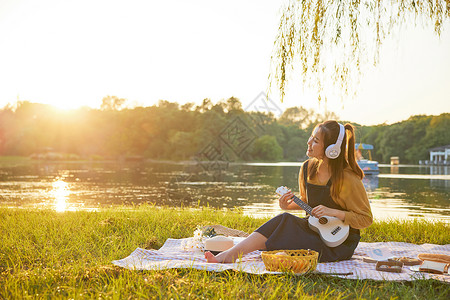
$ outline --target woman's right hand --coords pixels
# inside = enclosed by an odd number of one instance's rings
[[[281,209],[285,210],[289,209],[289,205],[293,202],[294,193],[293,195],[292,191],[290,191],[284,194],[285,195],[280,196],[279,201],[279,205]]]

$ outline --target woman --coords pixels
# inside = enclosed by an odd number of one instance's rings
[[[208,262],[217,263],[230,263],[235,261],[238,257],[255,250],[268,250],[311,249],[319,252],[319,262],[329,262],[350,259],[360,240],[360,229],[370,226],[373,220],[370,205],[362,181],[364,174],[355,159],[355,140],[354,129],[351,124],[342,125],[334,121],[327,121],[317,125],[308,141],[307,155],[309,159],[300,167],[299,180],[300,199],[313,208],[311,214],[316,217],[329,216],[336,217],[351,227],[348,238],[337,247],[328,247],[321,239],[318,233],[309,228],[307,218],[300,218],[288,213],[281,214],[265,223],[243,241],[226,251],[220,253],[216,256],[209,252],[204,253]],[[285,210],[294,210],[301,208],[293,202],[293,193],[290,191],[279,198],[279,206]]]

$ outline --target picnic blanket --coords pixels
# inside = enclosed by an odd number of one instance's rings
[[[393,281],[410,281],[420,279],[434,279],[450,283],[450,275],[446,274],[440,275],[413,271],[409,266],[404,266],[401,273],[394,273],[381,271],[377,271],[375,263],[364,262],[362,258],[367,257],[369,253],[375,249],[382,248],[389,249],[392,254],[396,257],[408,257],[417,258],[418,253],[433,253],[450,255],[450,244],[445,245],[427,244],[418,245],[414,244],[399,242],[371,243],[360,242],[353,255],[352,259],[338,262],[324,263],[319,263],[314,272],[321,274],[326,274],[343,278],[356,279],[367,279]],[[225,264],[207,263],[202,252],[185,251],[182,246],[185,239],[168,239],[162,247],[158,250],[149,250],[138,248],[131,253],[128,257],[111,262],[115,265],[129,269],[136,270],[157,270],[173,268],[192,268],[202,270],[221,272],[227,270],[232,270],[256,274],[278,274],[281,272],[273,272],[267,271],[261,258],[261,251],[255,251],[245,255],[235,263]],[[243,237],[231,237],[235,244],[245,238]]]

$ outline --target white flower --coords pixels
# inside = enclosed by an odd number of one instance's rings
[[[201,229],[197,228],[194,232],[194,236],[186,239],[183,241],[182,246],[183,250],[188,251],[203,251],[204,249],[204,244],[205,238],[203,237],[203,233]]]

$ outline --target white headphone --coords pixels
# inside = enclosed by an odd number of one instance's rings
[[[339,123],[340,130],[336,143],[328,146],[325,151],[325,155],[329,158],[331,159],[335,159],[338,157],[339,157],[341,150],[341,145],[344,137],[345,131],[345,129],[343,125]]]

